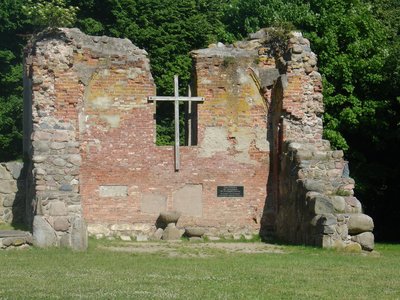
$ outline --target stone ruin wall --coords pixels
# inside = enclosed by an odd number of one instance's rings
[[[246,78],[246,66],[253,61],[248,54],[228,65],[224,64],[224,56],[198,52],[195,56],[198,95],[207,97],[205,102],[198,105],[198,145],[189,147],[181,146],[181,170],[174,172],[173,146],[155,146],[155,106],[146,97],[157,95],[146,54],[128,41],[104,37],[89,37],[74,29],[62,29],[57,31],[44,33],[33,41],[26,55],[26,87],[32,86],[31,100],[33,128],[26,156],[32,157],[32,172],[34,176],[31,186],[36,211],[33,223],[34,238],[38,245],[50,244],[77,247],[85,242],[83,219],[87,222],[89,233],[99,236],[118,235],[146,238],[154,234],[156,221],[161,211],[179,210],[182,214],[178,226],[205,226],[210,235],[258,233],[265,198],[268,163],[268,144],[266,140],[265,110],[262,97],[250,77]],[[216,195],[217,185],[244,185],[245,194],[243,198],[221,198]]]
[[[155,106],[146,97],[157,95],[146,53],[126,40],[87,36],[75,29],[62,29],[40,35],[27,49],[25,87],[25,99],[29,104],[25,118],[25,154],[32,159],[28,170],[34,177],[27,180],[28,197],[33,198],[34,217],[33,222],[34,239],[38,245],[65,245],[76,249],[85,248],[87,221],[89,233],[98,236],[123,235],[144,240],[152,237],[159,212],[177,210],[182,213],[177,226],[205,226],[209,236],[257,233],[261,228],[261,234],[274,232],[285,241],[328,247],[373,247],[372,220],[361,213],[361,203],[352,196],[354,181],[342,176],[345,164],[342,151],[331,151],[328,141],[322,140],[322,93],[321,77],[316,68],[316,58],[310,49],[309,42],[297,33],[290,39],[286,52],[279,56],[268,42],[268,31],[261,31],[251,36],[249,40],[226,46],[219,44],[193,53],[196,94],[205,97],[204,103],[198,104],[198,146],[181,147],[181,171],[174,172],[173,146],[155,146]],[[215,194],[218,185],[243,185],[245,192],[244,198],[220,198]]]
[[[35,244],[39,246],[66,246],[75,249],[85,249],[87,245],[87,232],[85,222],[83,218],[79,183],[80,169],[82,160],[80,151],[79,126],[78,108],[82,105],[79,101],[83,93],[82,84],[79,80],[79,73],[74,72],[71,68],[74,55],[68,38],[55,32],[47,32],[37,36],[26,49],[25,60],[24,89],[25,87],[24,99],[26,110],[24,117],[24,154],[27,166],[27,198],[31,206],[33,236]]]
[[[323,126],[322,121],[323,108],[321,75],[317,72],[316,61],[316,55],[311,51],[309,41],[296,32],[289,41],[286,51],[278,61],[277,66],[281,71],[285,69],[285,74],[279,78],[272,91],[272,114],[281,121],[274,121],[273,130],[277,142],[271,151],[278,154],[276,168],[279,175],[276,184],[276,199],[270,199],[276,203],[275,230],[277,237],[283,240],[298,244],[305,244],[331,248],[344,248],[370,251],[374,248],[373,221],[369,216],[362,213],[362,205],[354,196],[354,180],[348,177],[348,168],[343,158],[343,150],[332,150],[328,141],[322,139]]]

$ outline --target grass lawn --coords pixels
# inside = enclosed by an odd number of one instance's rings
[[[377,245],[378,254],[372,255],[354,254],[296,246],[274,246],[272,251],[254,251],[248,254],[241,251],[228,251],[223,248],[209,247],[201,243],[196,244],[185,242],[172,244],[160,243],[161,249],[155,244],[148,243],[155,251],[136,252],[134,247],[140,243],[128,243],[91,240],[89,250],[85,252],[73,252],[66,249],[33,249],[17,251],[0,251],[0,299],[143,299],[400,299],[400,245]]]

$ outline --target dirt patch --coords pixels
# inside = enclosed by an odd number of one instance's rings
[[[219,254],[240,253],[254,254],[265,253],[276,253],[278,254],[285,253],[282,247],[274,245],[262,243],[221,242],[209,243],[211,242],[198,242],[194,243],[179,241],[175,242],[127,242],[108,245],[99,245],[98,248],[111,251],[120,252],[151,254],[159,254],[171,257],[205,257],[214,256]]]

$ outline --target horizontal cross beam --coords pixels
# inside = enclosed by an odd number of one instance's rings
[[[179,96],[179,88],[178,75],[174,75],[174,96],[149,96],[147,99],[156,103],[156,101],[174,101],[174,112],[175,134],[175,146],[174,144],[175,152],[175,171],[179,171],[180,167],[180,147],[179,142],[180,136],[179,131],[180,133],[179,122],[179,101],[185,101],[189,102],[189,106],[192,101],[200,102],[204,101],[204,97],[191,97],[191,92],[189,92],[189,96],[185,97],[186,96]]]
[[[148,101],[193,101],[202,102],[204,101],[204,97],[193,97],[181,96],[177,97],[171,96],[149,96],[148,99]]]

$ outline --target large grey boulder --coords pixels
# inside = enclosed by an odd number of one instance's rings
[[[372,231],[374,227],[373,219],[369,216],[364,214],[350,214],[349,217],[348,224],[347,222],[349,233],[352,234],[358,234],[364,232]]]
[[[50,224],[46,221],[44,217],[40,215],[36,215],[34,218],[33,223],[33,245],[39,247],[45,248],[46,247],[57,246],[58,242],[57,238],[56,233]]]
[[[185,229],[185,235],[189,237],[201,237],[205,234],[206,230],[204,228],[200,227],[188,227],[186,228]]]
[[[179,218],[181,215],[181,213],[177,211],[170,211],[168,212],[161,212],[156,222],[156,227],[159,228],[165,229],[166,228],[168,224],[172,223],[176,224],[178,222]]]
[[[335,210],[334,206],[328,196],[315,192],[308,192],[307,195],[307,205],[308,205],[311,212],[316,214],[317,215],[331,214],[335,212]]]
[[[363,250],[372,251],[374,248],[374,236],[372,232],[364,232],[362,233],[351,237],[351,240],[360,244]]]
[[[259,75],[262,88],[267,88],[271,87],[280,75],[278,69],[272,68],[274,69],[270,69],[260,70]]]
[[[182,236],[184,232],[184,230],[177,229],[174,223],[169,223],[167,227],[165,229],[163,233],[162,238],[164,240],[179,240]]]

